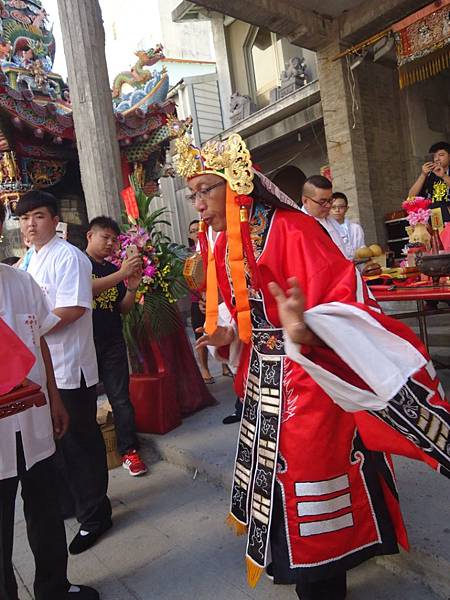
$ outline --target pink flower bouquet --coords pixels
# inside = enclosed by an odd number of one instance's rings
[[[431,209],[429,208],[432,202],[431,199],[427,199],[423,197],[418,196],[409,198],[402,203],[402,207],[407,213],[407,219],[410,225],[413,226],[420,224],[426,225],[428,223],[431,213]]]

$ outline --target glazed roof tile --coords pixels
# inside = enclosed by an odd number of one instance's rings
[[[6,112],[10,118],[18,118],[29,127],[36,129],[40,128],[54,136],[72,140],[75,138],[73,116],[71,111],[66,110],[70,107],[61,101],[48,100],[41,96],[35,97],[31,90],[16,90],[8,85],[6,76],[0,72],[0,112]],[[175,103],[170,99],[161,104],[150,105],[147,109],[137,108],[124,114],[119,112],[114,112],[118,141],[128,138],[140,137],[153,131],[165,124],[167,115],[175,113]]]

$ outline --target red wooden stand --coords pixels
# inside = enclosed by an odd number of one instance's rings
[[[44,394],[41,390],[40,386],[27,379],[26,379],[22,385],[8,393],[0,396],[0,418],[8,417],[24,411],[34,406],[39,407],[45,406],[46,402],[46,398]]]

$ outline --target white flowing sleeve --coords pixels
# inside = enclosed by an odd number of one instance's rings
[[[238,334],[237,325],[232,316],[225,303],[221,303],[219,306],[218,322],[218,326],[229,327],[233,328],[235,335],[233,342],[229,346],[229,352],[228,359],[224,359],[219,353],[218,348],[212,346],[208,346],[208,349],[215,359],[221,362],[225,362],[233,373],[234,375],[236,372],[238,367],[243,344],[240,340]]]
[[[347,412],[355,412],[363,410],[383,410],[391,399],[396,395],[410,377],[426,364],[426,359],[412,344],[387,330],[365,311],[356,307],[337,302],[315,306],[304,313],[304,317],[306,325],[357,374],[369,386],[372,391],[360,389],[315,363],[301,353],[299,345],[293,343],[285,331],[285,347],[288,358],[301,365],[312,378],[330,397],[338,405]]]

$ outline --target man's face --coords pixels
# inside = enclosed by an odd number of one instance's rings
[[[58,216],[53,216],[47,207],[42,207],[31,210],[20,217],[20,227],[22,235],[29,240],[30,244],[34,245],[38,248],[44,245],[53,238],[56,232],[56,227],[59,221]]]
[[[113,230],[108,228],[104,229],[99,227],[95,227],[87,232],[88,247],[87,248],[88,252],[91,253],[97,257],[104,259],[112,255],[117,245],[117,235]]]
[[[333,200],[330,213],[332,217],[334,217],[338,222],[343,223],[345,218],[346,213],[348,209],[347,204],[343,198],[337,198]]]
[[[327,218],[330,212],[333,199],[332,194],[332,189],[323,189],[310,185],[308,186],[307,195],[302,195],[302,201],[306,209],[310,215],[316,218]]]
[[[447,151],[442,149],[435,152],[433,156],[433,160],[435,164],[437,164],[446,170],[449,166],[450,160],[450,155]]]
[[[226,182],[222,177],[212,174],[200,175],[189,180],[188,185],[192,198],[193,205],[207,225],[217,232],[226,230]]]

